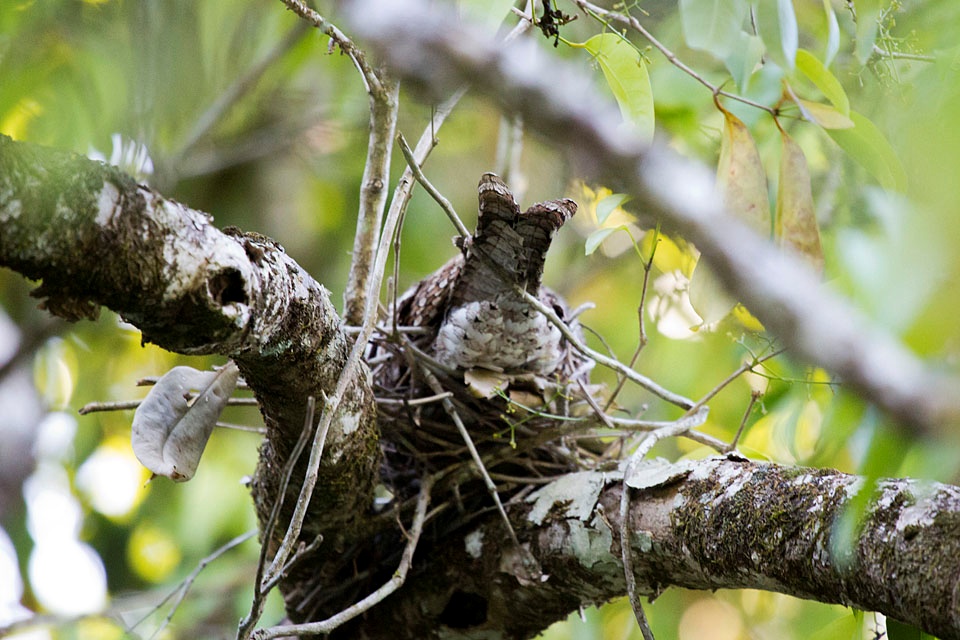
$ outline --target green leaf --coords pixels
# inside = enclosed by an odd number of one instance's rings
[[[745,0],[680,0],[679,5],[681,20],[685,41],[692,48],[709,52],[719,59],[724,59],[730,55],[739,43],[739,36],[749,8]]]
[[[585,255],[590,255],[596,251],[596,250],[608,236],[618,229],[616,228],[600,228],[591,233],[587,238],[585,242]]]
[[[826,130],[833,140],[852,158],[861,165],[886,189],[903,192],[906,188],[907,180],[906,173],[899,159],[891,146],[879,129],[866,117],[852,110],[848,115],[854,124],[854,128]]]
[[[853,128],[855,125],[851,119],[832,106],[798,99],[798,103],[803,109],[805,113],[824,129],[846,129]]]
[[[739,42],[737,47],[724,59],[724,63],[734,80],[739,90],[744,93],[748,91],[750,80],[755,72],[760,68],[764,51],[763,40],[758,36],[741,31],[739,35]]]
[[[650,82],[646,66],[636,49],[620,36],[612,33],[603,33],[592,37],[583,43],[571,45],[584,48],[592,54],[598,62],[619,106],[625,121],[631,124],[639,136],[646,141],[652,140],[654,131],[654,107]]]
[[[813,54],[806,50],[802,49],[797,51],[796,60],[797,69],[813,83],[834,106],[841,113],[845,116],[849,115],[849,100],[840,82]]]
[[[775,11],[771,2],[761,2],[754,0],[753,7],[758,31],[766,46],[767,53],[771,59],[784,69],[791,71],[794,67],[796,54],[798,47],[798,30],[797,23],[791,0],[777,0]]]
[[[596,208],[596,215],[598,224],[602,226],[612,213],[631,197],[626,194],[611,194],[597,203]]]

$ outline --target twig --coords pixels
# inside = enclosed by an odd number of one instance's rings
[[[81,415],[85,415],[90,413],[101,412],[119,411],[135,409],[142,403],[142,400],[129,400],[125,401],[93,402],[86,404],[77,411]],[[227,406],[258,406],[258,401],[254,398],[232,398],[227,401]],[[193,396],[196,394],[189,394]]]
[[[873,46],[873,53],[879,56],[894,59],[898,59],[914,61],[929,62],[936,62],[936,56],[931,55],[921,54],[885,49],[874,43]]]
[[[645,347],[648,341],[643,313],[645,308],[646,298],[649,287],[649,281],[653,263],[659,243],[660,234],[659,225],[653,230],[654,236],[652,247],[649,259],[642,261],[644,273],[641,286],[641,297],[637,307],[638,321],[638,343],[627,367],[633,369],[640,354]],[[626,380],[625,376],[619,376],[618,383],[606,404],[603,410],[608,411],[625,384]]]
[[[752,358],[749,362],[745,362],[733,372],[706,394],[698,400],[696,404],[687,411],[691,413],[703,406],[718,393],[727,386],[744,373],[751,370],[756,366],[783,353],[786,349],[778,349],[766,355]]]
[[[218,558],[256,535],[257,530],[253,529],[232,539],[204,558],[199,561],[197,565],[183,581],[144,616],[128,627],[133,630],[155,613],[176,594],[177,596],[173,603],[169,612],[157,629],[151,634],[150,639],[157,637],[168,625],[201,571]]]
[[[289,9],[328,36],[351,60],[360,72],[365,83],[368,93],[382,94],[387,91],[375,69],[367,61],[364,52],[354,44],[352,40],[336,27],[317,12],[299,0],[281,0]]]
[[[762,392],[758,391],[753,391],[751,394],[750,400],[745,410],[737,431],[732,441],[728,444],[723,453],[728,453],[735,450],[751,413],[758,399],[762,396]]]
[[[313,425],[316,404],[314,396],[308,396],[304,424],[297,442],[284,468],[277,496],[267,521],[263,527],[262,543],[258,562],[254,590],[253,599],[249,613],[241,621],[238,627],[237,639],[246,639],[262,614],[268,589],[263,586],[271,580],[265,577],[267,570],[267,550],[270,546],[269,542],[272,538],[294,469],[307,443],[310,439],[311,429]],[[279,549],[275,558],[280,555]]]
[[[414,399],[396,398],[377,398],[377,403],[382,404],[409,406],[416,406],[434,403],[453,396],[452,392],[447,391],[442,393]]]
[[[367,156],[362,181],[360,202],[350,270],[344,296],[344,322],[360,324],[365,307],[371,268],[382,216],[387,199],[393,139],[396,132],[399,102],[399,83],[383,75],[383,92],[369,91],[370,113],[370,127]]]
[[[367,160],[365,164],[352,261],[345,293],[345,320],[353,324],[361,324],[369,306],[369,295],[379,293],[379,284],[374,290],[370,285],[374,246],[380,230],[380,222],[385,204],[389,179],[392,140],[396,129],[398,110],[399,83],[374,68],[367,61],[364,53],[340,30],[300,0],[282,0],[286,6],[329,36],[352,60],[362,76],[370,100],[370,126]]]
[[[295,625],[279,626],[258,630],[251,636],[257,640],[265,640],[289,636],[303,637],[302,636],[328,633],[371,608],[399,589],[404,583],[412,563],[415,551],[423,529],[434,478],[427,476],[422,479],[413,522],[407,535],[408,539],[403,551],[398,568],[390,580],[368,596],[351,606],[323,621]]]
[[[660,440],[685,434],[698,424],[698,414],[688,414],[669,425],[648,434],[632,454],[625,471],[620,503],[620,533],[621,559],[623,565],[628,597],[645,640],[653,640],[636,588],[636,578],[634,573],[630,543],[629,511],[630,497],[630,489],[627,480],[633,470]],[[705,408],[699,408],[698,413],[703,412]]]
[[[450,398],[442,399],[444,409],[453,421],[459,432],[476,466],[477,470],[481,475],[488,491],[495,503],[497,509],[506,527],[514,547],[519,550],[521,547],[501,501],[495,485],[489,475],[468,431]],[[428,385],[438,394],[443,393],[444,389],[437,378],[429,368],[421,365],[421,371]]]
[[[573,0],[582,10],[602,23],[609,26],[606,21],[611,20],[630,27],[639,33],[661,52],[668,61],[707,88],[715,95],[721,95],[762,110],[774,116],[778,115],[775,109],[741,96],[724,91],[718,86],[713,84],[694,70],[681,61],[673,52],[660,42],[634,17],[607,10],[584,0]]]
[[[408,144],[402,134],[398,132],[397,137],[398,143],[410,169],[416,179],[433,199],[438,203],[458,232],[461,238],[466,239],[471,235],[448,199],[443,196],[425,176]]]
[[[545,305],[537,298],[520,287],[515,288],[528,303],[547,317],[559,330],[572,347],[582,354],[592,359],[598,363],[622,374],[632,381],[663,399],[675,405],[688,410],[694,407],[693,401],[666,389],[658,384],[615,359],[597,352],[584,344],[557,315],[554,311]]]

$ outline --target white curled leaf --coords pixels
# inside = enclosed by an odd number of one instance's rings
[[[187,481],[193,477],[204,449],[219,416],[236,387],[240,371],[232,361],[217,371],[201,371],[185,366],[173,367],[153,387],[135,412],[132,425],[132,444],[135,455],[142,464],[156,475],[168,477],[177,482]]]

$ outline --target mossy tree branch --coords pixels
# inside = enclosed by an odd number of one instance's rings
[[[42,283],[34,293],[52,313],[72,320],[96,317],[101,305],[112,309],[143,331],[143,339],[172,351],[187,354],[220,354],[234,359],[259,400],[268,430],[254,487],[258,509],[265,517],[274,501],[278,473],[302,430],[307,397],[330,393],[336,385],[350,346],[327,291],[267,237],[215,229],[210,216],[165,198],[112,167],[73,154],[55,151],[0,136],[0,263]],[[380,461],[375,406],[367,375],[360,375],[343,399],[330,432],[305,538],[324,531],[336,538],[350,535],[358,514],[367,512]],[[300,481],[285,504],[292,509]],[[303,479],[302,467],[293,477]]]
[[[631,492],[629,536],[638,592],[651,597],[672,586],[702,590],[753,588],[883,613],[923,629],[943,639],[960,638],[960,487],[913,480],[884,480],[871,485],[862,478],[832,471],[753,463],[732,456],[673,466],[665,481]],[[527,501],[508,507],[516,534],[541,565],[542,580],[527,582],[496,516],[447,540],[442,548],[432,550],[426,574],[409,584],[404,597],[385,601],[377,611],[377,624],[363,628],[370,638],[393,638],[401,627],[410,638],[482,637],[529,638],[581,607],[603,602],[626,592],[619,547],[621,522],[617,511],[624,483],[614,476],[586,471],[568,476]],[[858,529],[845,529],[844,517],[855,515],[858,492],[871,494]],[[466,628],[451,628],[457,620]]]

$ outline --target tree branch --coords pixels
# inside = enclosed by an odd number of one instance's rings
[[[144,340],[184,354],[222,354],[235,360],[258,399],[268,430],[253,491],[259,513],[265,516],[276,499],[278,473],[302,430],[307,397],[333,393],[346,363],[349,343],[326,291],[266,236],[217,231],[208,215],[165,198],[112,167],[72,154],[46,149],[0,136],[0,264],[43,282],[34,293],[52,313],[71,319],[96,317],[101,305],[110,307],[142,331]],[[365,373],[344,392],[326,443],[328,454],[319,466],[318,492],[314,495],[304,536],[311,539],[323,530],[335,540],[349,535],[356,525],[356,513],[365,513],[371,502],[380,457],[373,396]],[[301,463],[292,490],[297,490],[306,468]],[[295,494],[286,500],[285,523],[296,500]]]
[[[419,0],[399,0],[386,5],[368,0],[345,3],[345,15],[356,31],[382,52],[398,75],[433,95],[467,80],[506,111],[523,114],[526,126],[566,152],[582,174],[633,196],[634,205],[654,215],[696,244],[734,296],[745,304],[800,357],[824,367],[905,424],[920,430],[956,423],[960,418],[960,381],[936,375],[888,333],[873,324],[847,302],[826,288],[798,258],[783,252],[725,212],[713,186],[713,177],[706,168],[658,146],[649,147],[619,129],[620,115],[614,106],[597,95],[588,79],[559,60],[536,54],[530,43],[518,42],[507,45],[482,37],[462,24],[449,12]]]
[[[634,487],[629,510],[630,552],[639,593],[654,597],[670,586],[701,590],[755,588],[882,613],[917,626],[944,639],[960,637],[960,606],[957,595],[960,567],[960,487],[910,480],[882,480],[872,487],[859,477],[831,471],[752,463],[738,458],[716,458],[676,465],[656,464],[629,480]],[[619,545],[621,523],[618,511],[623,482],[613,474],[582,472],[557,481],[509,509],[513,526],[548,578],[541,583],[523,583],[501,523],[495,516],[432,550],[430,567],[405,589],[405,597],[386,601],[378,609],[377,624],[364,627],[368,638],[394,638],[401,627],[407,637],[479,637],[528,638],[580,607],[602,602],[626,592]],[[863,490],[872,495],[857,533],[846,539],[842,522]],[[456,620],[470,621],[457,629],[445,626]]]

